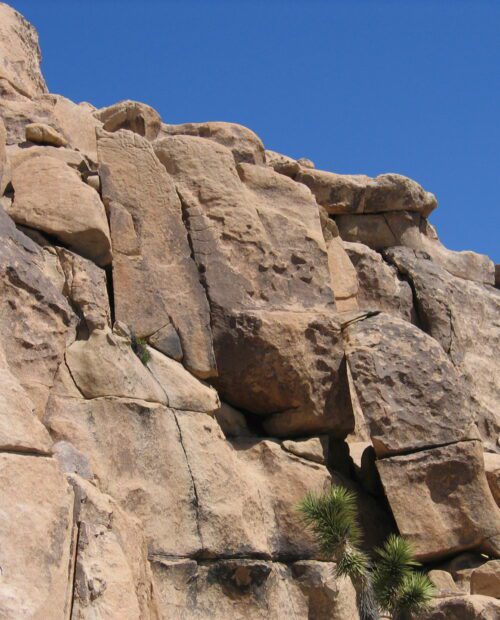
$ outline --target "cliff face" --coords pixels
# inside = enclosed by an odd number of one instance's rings
[[[251,130],[224,122],[167,126],[148,105],[127,100],[101,110],[48,93],[39,66],[37,33],[16,11],[0,3],[0,617],[45,619],[296,618],[351,620],[358,618],[355,590],[349,580],[333,578],[332,564],[321,557],[295,510],[304,493],[342,484],[356,491],[368,551],[396,530],[411,541],[420,560],[449,571],[433,577],[442,591],[427,618],[495,618],[500,612],[500,509],[500,389],[500,291],[495,288],[495,266],[485,255],[446,250],[426,219],[437,205],[435,197],[410,179],[391,173],[373,179],[316,170],[312,163],[267,151]]]

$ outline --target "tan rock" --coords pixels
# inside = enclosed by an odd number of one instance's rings
[[[313,161],[307,158],[300,158],[296,161],[300,164],[301,167],[305,168],[314,169],[315,165]]]
[[[196,265],[192,259],[186,231],[183,223],[181,206],[171,179],[155,156],[149,143],[144,138],[130,132],[123,131],[113,134],[100,132],[98,142],[103,198],[109,208],[111,233],[114,247],[113,273],[115,314],[117,319],[127,323],[140,338],[153,334],[170,322],[174,325],[182,343],[184,364],[195,375],[203,378],[215,374],[215,363],[213,354],[208,303],[201,283]]]
[[[43,123],[31,123],[25,127],[26,136],[26,140],[38,144],[42,144],[51,145],[57,147],[63,147],[67,145],[67,142],[61,134],[53,128]]]
[[[0,512],[0,536],[2,577],[0,581],[0,617],[5,618],[49,618],[60,619],[67,618],[70,610],[71,587],[70,568],[70,549],[73,525],[73,493],[61,473],[55,460],[40,456],[30,456],[2,453],[0,457],[0,495],[2,508]]]
[[[110,311],[107,290],[106,275],[105,271],[97,266],[92,262],[63,248],[58,248],[57,253],[65,278],[63,292],[71,302],[73,308],[78,308],[79,312],[85,323],[87,335],[95,329],[103,329],[110,326]]]
[[[154,140],[157,136],[161,127],[161,119],[158,113],[152,108],[146,104],[134,101],[126,100],[98,110],[94,112],[94,116],[103,123],[103,129],[110,132],[114,132],[121,129],[126,129],[142,136],[149,140]]]
[[[301,440],[287,440],[282,442],[282,448],[291,453],[302,458],[321,464],[325,464],[327,460],[328,450],[328,439],[326,436],[321,438],[317,437]]]
[[[7,4],[0,3],[0,56],[2,60],[0,71],[0,78],[6,79],[17,91],[30,97],[47,92],[47,87],[40,70],[41,55],[38,43],[38,36],[34,27],[19,13]]]
[[[151,606],[151,578],[147,558],[147,551],[140,522],[124,512],[110,496],[101,493],[92,485],[78,476],[72,475],[70,481],[74,488],[77,500],[77,518],[79,527],[72,609],[72,618],[78,619],[113,618],[123,618],[129,620],[147,620],[153,617]]]
[[[87,398],[96,398],[106,396],[122,397],[166,404],[167,397],[163,389],[148,370],[134,353],[126,339],[117,336],[107,329],[95,329],[90,335],[89,340],[77,340],[66,350],[66,362],[73,378],[81,393]]]
[[[408,455],[392,457],[377,461],[377,465],[385,491],[401,535],[408,539],[413,545],[417,559],[424,561],[441,558],[464,550],[476,548],[495,555],[500,554],[500,512],[490,494],[483,468],[481,445],[479,441],[468,441],[423,451]]]
[[[55,443],[53,447],[54,456],[57,460],[62,471],[67,474],[76,474],[82,478],[92,481],[95,478],[88,458],[83,453],[78,450],[70,443],[63,440]]]
[[[357,295],[357,301],[360,310],[379,310],[402,318],[411,322],[415,322],[412,293],[410,285],[399,277],[396,269],[384,261],[379,253],[360,243],[344,242],[343,245],[356,271],[359,284]]]
[[[357,273],[345,249],[341,237],[333,237],[327,244],[328,260],[332,281],[332,286],[334,293],[337,309],[339,312],[347,310],[354,310],[358,309],[357,295],[359,287]]]
[[[459,375],[439,344],[421,330],[401,319],[383,313],[347,324],[344,330],[347,358],[363,414],[370,431],[371,440],[378,456],[385,456],[467,439],[475,436],[469,396],[462,386]]]
[[[293,618],[305,620],[309,617],[307,600],[292,577],[290,568],[285,564],[253,559],[222,560],[198,564],[191,560],[170,561],[159,557],[152,564],[155,586],[159,599],[160,617],[167,619],[200,620],[204,618],[216,618],[220,620],[279,620],[283,618]]]
[[[111,259],[111,244],[108,225],[104,207],[95,191],[82,182],[77,173],[62,162],[50,157],[38,157],[29,159],[13,170],[12,175],[15,197],[9,214],[17,223],[34,228],[55,236],[77,252],[101,265],[107,265]]]
[[[295,160],[285,155],[266,149],[265,154],[266,165],[272,168],[279,173],[294,178],[300,169],[299,163]]]
[[[406,211],[399,211],[377,214],[349,214],[335,216],[341,238],[345,241],[361,243],[377,250],[401,245],[417,249],[422,248],[422,236],[420,232],[420,214]]]
[[[9,367],[2,348],[0,346],[0,383],[1,387],[0,410],[0,450],[30,452],[42,454],[50,454],[52,442],[48,433],[43,425],[35,415],[33,404],[17,379],[12,373]]]
[[[265,154],[264,147],[261,140],[253,131],[239,124],[223,122],[207,122],[205,123],[188,123],[180,125],[162,125],[162,135],[185,135],[196,136],[212,140],[226,147],[232,151],[236,163],[244,162],[254,164],[263,164],[265,161]]]
[[[2,195],[4,186],[3,183],[3,178],[7,162],[6,147],[6,132],[4,124],[2,119],[0,117],[0,187]]]
[[[470,593],[470,581],[472,573],[475,569],[483,565],[487,559],[485,555],[478,552],[473,552],[469,551],[458,554],[451,559],[445,562],[439,567],[451,574],[455,582],[460,589],[468,594]]]
[[[452,596],[460,592],[460,591],[451,574],[443,570],[435,569],[428,572],[428,577],[438,592],[439,597]]]
[[[230,406],[226,403],[222,402],[219,409],[215,413],[215,417],[226,438],[241,437],[248,437],[253,435],[249,428],[244,414]]]
[[[296,180],[307,185],[311,190],[319,203],[326,208],[329,213],[339,214],[352,213],[380,213],[396,211],[412,211],[420,213],[426,217],[436,208],[437,204],[434,195],[427,192],[416,182],[406,177],[396,174],[383,174],[373,179],[364,175],[343,175],[302,167],[300,171],[296,176]]]
[[[74,329],[76,318],[67,301],[46,275],[46,255],[43,250],[17,229],[11,219],[0,208],[0,337],[10,370],[27,393],[34,406],[37,415],[43,415],[49,391],[54,382],[54,377],[63,357],[66,344],[71,342],[74,337]]]
[[[475,595],[473,596],[456,596],[451,598],[439,599],[435,600],[430,611],[417,616],[419,620],[495,620],[499,617],[500,611],[500,603],[493,598],[483,596]]]
[[[473,570],[470,583],[471,590],[471,594],[487,596],[500,599],[500,560],[492,560]]]
[[[167,402],[168,406],[175,409],[211,413],[215,412],[221,405],[216,391],[209,386],[202,383],[188,372],[181,364],[148,347],[150,358],[147,364],[148,368],[167,396]]]
[[[460,375],[464,388],[469,390],[472,396],[473,414],[482,438],[489,450],[496,451],[498,447],[497,440],[500,433],[500,413],[498,407],[500,400],[500,363],[498,352],[500,345],[500,331],[497,326],[500,309],[500,291],[492,287],[452,276],[425,254],[404,248],[394,248],[386,251],[387,258],[394,263],[402,275],[409,278],[415,293],[415,304],[424,329],[438,341],[453,363]]]
[[[178,334],[173,324],[168,322],[167,324],[151,335],[148,339],[149,344],[162,353],[175,360],[180,362],[183,358],[183,354],[182,345]]]
[[[484,463],[487,480],[492,494],[498,506],[500,507],[500,454],[492,453],[484,453]]]
[[[96,128],[102,125],[93,115],[91,111],[85,104],[77,104],[60,95],[50,94],[41,95],[31,99],[5,88],[6,84],[0,78],[0,115],[4,120],[7,132],[7,144],[14,144],[23,143],[25,139],[26,126],[32,123],[42,123],[50,126],[60,134],[67,142],[70,148],[80,151],[93,161],[97,161],[96,148]]]
[[[90,465],[103,493],[110,495],[126,512],[140,519],[150,552],[183,557],[195,555],[203,549],[197,524],[197,502],[189,469],[174,412],[158,404],[113,398],[101,398],[86,400],[52,395],[47,411],[46,422],[56,440],[69,442],[89,459]],[[204,420],[212,420],[204,414],[196,414]],[[228,495],[226,502],[231,503],[232,499]]]

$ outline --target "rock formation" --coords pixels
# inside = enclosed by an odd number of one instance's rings
[[[495,286],[495,267],[488,257],[445,249],[427,219],[437,205],[436,198],[414,181],[393,173],[373,178],[317,170],[309,159],[297,160],[265,149],[259,137],[243,126],[220,122],[168,124],[147,104],[126,100],[100,110],[48,93],[40,68],[40,53],[35,29],[11,7],[0,3],[0,618],[59,620],[265,619],[357,620],[356,589],[348,579],[335,579],[331,559],[322,557],[298,516],[297,505],[306,493],[341,484],[356,491],[367,552],[396,530],[409,539],[440,592],[426,618],[498,618],[500,590],[500,292]]]

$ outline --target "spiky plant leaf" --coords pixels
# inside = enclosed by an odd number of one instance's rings
[[[405,578],[411,574],[413,568],[420,565],[414,559],[412,546],[408,541],[401,537],[392,533],[385,542],[383,547],[375,549],[377,560],[373,576],[374,591],[381,607],[392,613],[398,597],[398,592]]]
[[[348,544],[346,545],[337,561],[336,570],[336,576],[339,577],[345,576],[350,577],[353,579],[360,579],[367,576],[369,568],[369,558],[364,552]]]
[[[412,572],[404,577],[399,589],[394,611],[395,618],[402,620],[408,618],[413,614],[424,610],[429,607],[430,602],[436,593],[435,588],[425,573],[417,572]]]
[[[340,546],[348,544],[355,546],[361,542],[361,532],[357,520],[357,507],[355,494],[341,486],[337,486],[322,494],[308,493],[298,507],[305,525],[311,530],[321,551],[326,554],[331,556],[335,555]]]

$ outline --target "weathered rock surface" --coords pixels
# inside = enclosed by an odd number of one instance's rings
[[[181,205],[172,182],[157,159],[149,143],[142,137],[130,132],[122,131],[114,134],[100,132],[98,142],[103,198],[109,210],[111,234],[115,255],[113,266],[115,317],[130,326],[138,336],[149,336],[172,321],[181,340],[184,355],[183,362],[196,376],[207,377],[215,373],[208,304],[191,252],[182,218]]]
[[[81,181],[78,174],[64,163],[52,157],[42,156],[26,160],[12,171],[12,182],[14,189],[14,199],[9,214],[16,223],[40,230],[54,236],[75,251],[101,265],[109,264],[111,260],[111,244],[108,225],[104,207],[97,193]]]
[[[26,136],[26,140],[38,144],[42,144],[51,145],[57,147],[66,146],[67,142],[61,134],[48,125],[41,123],[31,123],[25,127]]]
[[[344,241],[343,245],[356,271],[359,287],[357,293],[357,302],[360,310],[379,310],[402,318],[411,322],[415,322],[412,293],[410,285],[399,277],[396,269],[385,262],[379,253],[360,243],[353,243]]]
[[[220,122],[207,122],[205,123],[189,123],[178,125],[162,125],[162,133],[159,135],[185,135],[196,136],[209,139],[230,149],[237,164],[243,162],[254,164],[263,164],[265,161],[265,153],[263,144],[259,137],[249,129],[243,126],[234,123]]]
[[[6,165],[7,160],[6,149],[6,132],[4,124],[2,119],[0,117],[0,188],[3,188],[3,177]]]
[[[341,238],[345,241],[363,243],[376,251],[395,246],[404,246],[421,249],[420,217],[419,213],[404,211],[376,214],[353,214],[339,215],[335,218]]]
[[[476,595],[471,596],[458,596],[442,599],[438,599],[433,603],[431,611],[418,616],[419,620],[495,620],[499,617],[500,611],[500,603],[491,597]]]
[[[66,618],[71,604],[70,557],[73,523],[73,492],[61,473],[55,460],[48,458],[1,453],[0,458],[0,494],[2,508],[0,512],[0,530],[2,534],[1,556],[2,578],[0,582],[0,616],[4,618]]]
[[[422,451],[413,454],[382,459],[377,462],[378,470],[400,533],[413,544],[417,557],[424,561],[441,558],[467,549],[478,548],[497,557],[500,553],[500,511],[494,502],[488,487],[483,467],[480,441],[468,441]]]
[[[34,406],[38,416],[43,414],[49,391],[53,384],[55,375],[64,355],[65,346],[72,341],[76,318],[65,298],[45,274],[46,256],[40,248],[27,237],[16,229],[13,222],[0,207],[0,332],[3,349],[11,371],[26,391]]]
[[[498,506],[500,507],[500,454],[490,453],[484,453],[484,462],[487,479],[491,492]]]
[[[128,100],[119,102],[111,106],[95,111],[94,116],[103,123],[103,129],[109,132],[113,132],[122,129],[126,129],[142,136],[149,140],[154,140],[157,136],[161,127],[161,119],[158,113],[151,107],[143,103]]]
[[[295,179],[309,187],[315,196],[319,204],[326,208],[330,214],[345,214],[350,213],[363,214],[384,213],[396,211],[414,211],[426,217],[437,207],[437,201],[433,194],[427,192],[416,182],[406,177],[396,174],[384,174],[373,179],[364,175],[344,175],[308,168],[301,167]]]
[[[382,313],[348,324],[344,329],[344,334],[347,358],[362,411],[368,426],[373,445],[378,456],[385,456],[460,441],[474,436],[469,399],[461,384],[459,375],[439,344],[416,327],[401,319]]]
[[[498,353],[500,346],[500,292],[492,287],[454,277],[424,254],[405,248],[394,248],[386,252],[387,258],[396,265],[400,272],[410,278],[414,290],[417,310],[422,326],[443,348],[462,377],[462,381],[472,394],[474,417],[483,439],[491,450],[498,450],[497,442],[500,432],[500,415],[498,407],[500,400],[500,364]]]
[[[348,254],[340,237],[333,237],[327,244],[328,259],[332,280],[332,287],[334,294],[336,303],[336,307],[339,312],[346,311],[355,310],[359,307],[357,299],[359,288],[359,284],[357,274]]]
[[[307,439],[294,441],[290,440],[283,441],[282,448],[295,455],[324,465],[328,459],[328,438],[326,437],[321,438],[317,437]]]
[[[6,4],[0,2],[0,56],[2,60],[0,71],[0,79],[5,79],[19,92],[28,96],[40,95],[47,92],[47,87],[40,70],[41,53],[38,43],[38,36],[35,29],[22,15]]]
[[[487,562],[472,572],[470,584],[471,594],[482,595],[500,599],[500,560],[495,560]]]

